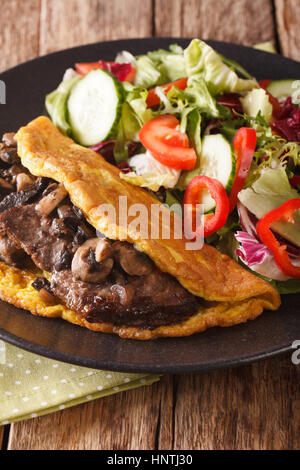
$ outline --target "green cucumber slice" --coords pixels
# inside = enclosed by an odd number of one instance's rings
[[[121,116],[122,106],[124,99],[124,94],[122,86],[118,80],[106,70],[96,69],[89,73],[72,88],[68,101],[68,114],[73,136],[77,142],[85,146],[91,146],[108,139],[115,131]]]
[[[236,165],[232,147],[231,145],[222,134],[217,134],[213,135],[209,135],[204,137],[202,145],[200,164],[200,169],[199,173],[210,177],[216,179],[222,183],[222,184],[229,195],[234,179],[236,170]],[[204,190],[201,203],[204,204],[204,212],[207,213],[215,209],[215,202],[210,195],[208,190]]]
[[[272,81],[267,88],[267,89],[275,98],[280,99],[286,98],[292,96],[294,92],[295,94],[296,88],[293,87],[293,83],[295,83],[296,79],[287,79],[283,80],[280,80]]]

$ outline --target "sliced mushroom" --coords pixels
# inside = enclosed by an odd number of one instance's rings
[[[14,191],[14,186],[5,180],[4,178],[0,177],[0,193],[3,194],[8,194],[13,191]]]
[[[96,242],[95,257],[96,261],[99,263],[112,255],[112,250],[110,242],[106,239],[94,239],[98,241]]]
[[[129,305],[134,295],[134,290],[133,286],[129,284],[127,285],[120,285],[116,284],[111,287],[111,292],[118,295],[120,302],[123,306]]]
[[[30,176],[25,173],[19,173],[18,175],[17,173],[16,179],[17,191],[19,192],[24,190],[25,191],[29,189],[34,183],[34,180]]]
[[[20,160],[17,153],[17,149],[13,147],[7,147],[3,144],[1,144],[0,147],[0,159],[6,163],[10,165],[18,163]]]
[[[59,301],[57,297],[46,289],[47,288],[41,288],[43,289],[39,290],[39,296],[42,301],[49,305],[55,305],[59,303]]]
[[[67,192],[62,184],[59,184],[55,189],[41,199],[35,208],[39,215],[44,216],[48,216],[63,200],[67,195]]]
[[[10,147],[14,147],[17,146],[17,143],[15,139],[15,135],[17,135],[13,132],[9,133],[5,133],[3,136],[2,140],[6,146]]]
[[[73,258],[71,269],[74,278],[87,282],[95,283],[103,281],[110,273],[114,264],[114,260],[109,256],[111,253],[107,246],[102,245],[103,240],[95,238],[88,240],[77,249]]]
[[[125,242],[115,242],[113,245],[114,256],[116,260],[121,266],[126,273],[130,275],[143,276],[148,274],[152,271],[153,267],[153,262],[144,254],[139,252],[131,245]]]

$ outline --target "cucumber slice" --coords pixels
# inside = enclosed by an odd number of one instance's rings
[[[71,126],[74,139],[81,144],[87,146],[94,145],[109,138],[114,132],[121,117],[122,105],[124,98],[123,88],[119,81],[107,71],[100,69],[96,69],[89,73],[72,88],[68,101],[68,108],[69,122]]]
[[[202,149],[200,163],[200,171],[199,173],[216,179],[222,183],[222,184],[229,195],[234,179],[236,168],[235,159],[231,145],[222,134],[216,134],[214,135],[209,135],[204,137],[202,145]],[[215,209],[215,202],[211,197],[208,190],[203,190],[202,202],[204,205],[204,213],[210,212]]]
[[[292,84],[297,80],[295,79],[286,79],[284,80],[280,80],[272,81],[268,87],[267,88],[267,89],[275,98],[280,99],[286,98],[292,96],[294,92],[295,94],[296,88],[293,88]]]

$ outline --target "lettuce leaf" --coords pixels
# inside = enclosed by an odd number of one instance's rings
[[[155,159],[153,157],[149,151],[133,156],[129,161],[129,166],[136,171],[124,174],[120,173],[120,177],[134,185],[148,188],[154,191],[158,191],[160,187],[173,188],[177,184],[180,174],[180,170],[173,169],[162,164]]]
[[[157,85],[163,84],[168,82],[168,78],[165,66],[162,64],[157,66],[151,58],[146,55],[137,58],[136,65],[136,73],[134,83],[137,87],[151,88]]]
[[[277,168],[266,168],[262,170],[259,178],[249,188],[242,190],[239,194],[239,199],[246,208],[259,219],[268,212],[278,207],[289,199],[300,198],[300,195],[296,189],[291,188],[285,169],[282,166]],[[296,211],[294,217],[295,223],[283,221],[279,221],[272,223],[272,228],[283,237],[300,248],[300,211]]]
[[[197,109],[193,109],[189,114],[187,120],[187,132],[190,142],[192,146],[195,150],[197,155],[197,161],[194,169],[189,171],[183,171],[181,175],[178,183],[176,189],[184,191],[190,182],[195,176],[199,175],[199,171],[201,154],[202,145],[201,134],[201,117],[200,113]]]
[[[259,88],[257,82],[253,79],[243,79],[238,76],[236,72],[228,67],[222,60],[218,53],[206,43],[198,39],[194,39],[184,51],[184,55],[186,63],[187,74],[189,77],[200,74],[208,85],[209,90],[214,96],[221,93],[240,92],[250,91],[255,88]]]
[[[80,76],[76,76],[70,79],[62,81],[56,90],[47,95],[45,101],[46,110],[50,116],[53,123],[63,134],[67,135],[71,135],[72,130],[70,125],[67,120],[67,101],[69,97],[71,91],[74,86],[82,77]]]
[[[273,110],[272,105],[270,102],[269,97],[265,90],[261,89],[254,89],[249,92],[242,98],[240,100],[242,104],[243,110],[248,116],[256,117],[260,113],[261,116],[268,121],[269,121],[272,115]]]

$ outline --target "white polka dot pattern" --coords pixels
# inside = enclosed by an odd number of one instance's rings
[[[0,340],[0,426],[21,420],[33,418],[46,414],[57,411],[104,396],[145,385],[149,385],[158,380],[159,376],[108,372],[97,370],[92,370],[82,367],[61,363],[26,352],[4,342]]]

